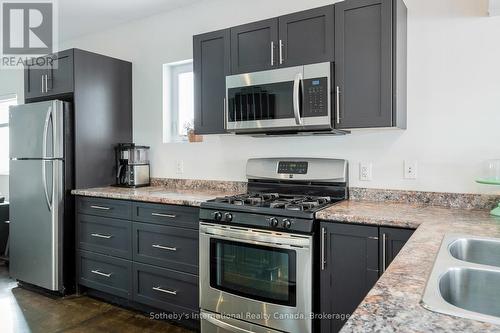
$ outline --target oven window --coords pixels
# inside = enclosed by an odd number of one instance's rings
[[[291,306],[296,306],[296,251],[288,250],[216,239],[211,239],[210,250],[210,281],[211,287],[237,295],[270,303]]]
[[[228,90],[229,121],[233,122],[246,121],[271,120],[280,119],[294,118],[293,103],[293,81],[238,88],[233,88]]]

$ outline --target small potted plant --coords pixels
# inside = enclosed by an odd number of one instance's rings
[[[185,122],[184,124],[184,128],[187,134],[188,140],[190,142],[201,142],[203,141],[203,137],[200,135],[196,135],[194,129],[193,123],[191,122]]]

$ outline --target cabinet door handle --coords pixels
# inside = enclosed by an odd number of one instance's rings
[[[112,235],[104,235],[96,233],[92,233],[91,236],[94,237],[99,238],[108,239],[112,238]]]
[[[105,273],[101,272],[98,270],[92,270],[91,272],[94,274],[102,276],[107,278],[111,277],[112,273]]]
[[[48,88],[48,74],[46,74],[45,77],[45,92],[47,93],[49,89]]]
[[[271,66],[274,66],[274,41],[271,41]]]
[[[46,92],[44,90],[44,82],[45,84],[44,76],[46,75],[42,75],[41,78],[41,93],[42,93]]]
[[[325,268],[325,247],[326,239],[325,241],[326,232],[325,228],[322,228],[321,231],[321,270],[324,270]]]
[[[152,216],[163,217],[172,218],[176,218],[176,215],[170,214],[153,213],[151,213],[151,214]]]
[[[384,232],[382,235],[382,272],[383,274],[386,270],[386,235]]]
[[[156,291],[169,294],[172,295],[177,295],[177,291],[164,289],[159,286],[157,287],[155,287],[151,288],[155,291]]]
[[[92,205],[89,207],[93,209],[104,210],[110,210],[110,208],[108,207],[93,205]]]
[[[338,86],[336,86],[336,108],[337,106],[336,113],[336,123],[339,124],[340,124],[340,91],[340,87]]]
[[[283,43],[281,39],[279,41],[279,59],[280,65],[283,64]]]
[[[155,248],[161,249],[164,250],[173,251],[177,251],[177,248],[175,247],[170,247],[164,246],[157,244],[153,244],[152,247]]]

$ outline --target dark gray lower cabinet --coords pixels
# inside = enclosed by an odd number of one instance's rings
[[[134,279],[133,296],[134,301],[167,311],[182,313],[192,313],[199,312],[199,307],[198,302],[199,298],[198,285],[198,276],[148,265],[136,263],[133,264]]]
[[[132,295],[132,263],[131,261],[80,250],[78,253],[78,264],[77,268],[78,274],[78,281],[81,285],[111,294],[119,297],[128,298]]]
[[[321,320],[320,325],[320,332],[325,333],[338,332],[348,318],[354,311],[377,281],[379,276],[396,256],[411,236],[414,230],[363,225],[356,225],[341,223],[322,222],[320,226],[321,256],[323,261],[320,265],[320,313],[338,316],[329,320]]]
[[[338,332],[346,320],[345,317],[351,314],[359,304],[378,279],[378,265],[379,261],[378,254],[378,227],[329,223],[321,223],[322,246],[324,250],[324,262],[321,268],[320,277],[321,313],[333,314],[338,315],[340,319],[322,320],[321,325],[321,333]]]
[[[134,261],[155,265],[166,268],[178,270],[194,274],[198,274],[198,259],[199,255],[198,250],[198,231],[189,229],[133,222],[133,239]]]
[[[130,201],[117,200],[111,199],[88,197],[78,197],[76,205],[76,209],[78,214],[92,215],[126,220],[130,220],[132,216],[132,205]]]
[[[187,314],[192,318],[192,314],[198,312],[199,287],[198,270],[198,235],[199,209],[194,207],[158,204],[86,197],[77,197],[78,212],[76,217],[78,246],[77,256],[78,268],[77,272],[80,285],[105,294],[98,296],[116,302],[112,296],[119,296],[119,303],[134,307],[142,311],[148,309]]]
[[[77,217],[78,239],[78,245],[80,249],[127,259],[132,259],[132,223],[129,221],[109,218],[89,215],[79,214]]]
[[[408,240],[413,234],[414,230],[406,229],[402,229],[381,227],[379,232],[380,234],[380,265],[382,273],[387,269],[390,264],[400,251]]]

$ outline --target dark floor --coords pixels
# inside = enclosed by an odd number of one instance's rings
[[[115,332],[119,333],[126,332],[153,332],[176,333],[191,333],[187,330],[161,321],[150,320],[143,315],[108,304],[85,296],[77,296],[54,299],[17,287],[17,283],[9,278],[7,267],[0,263],[0,333],[49,332]]]

